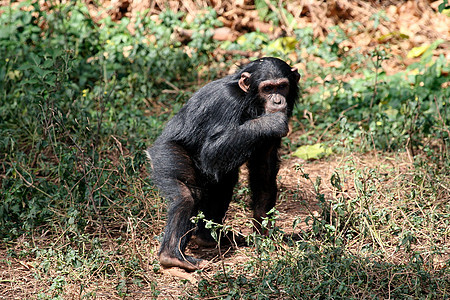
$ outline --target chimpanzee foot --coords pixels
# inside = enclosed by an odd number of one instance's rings
[[[161,253],[159,257],[160,264],[165,268],[169,268],[176,267],[184,269],[187,271],[191,272],[196,270],[203,269],[208,263],[208,261],[200,259],[197,259],[189,256],[185,256],[186,260],[181,260],[175,257],[169,256],[169,255],[165,253]]]

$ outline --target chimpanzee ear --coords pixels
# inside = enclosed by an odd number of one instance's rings
[[[247,72],[243,72],[241,75],[241,78],[240,78],[238,83],[240,88],[245,92],[249,92],[248,91],[250,87],[249,79],[251,75],[251,74]]]
[[[296,67],[292,67],[294,68],[291,68],[291,72],[292,72],[294,77],[297,83],[299,81],[301,76],[300,75],[298,72],[298,69]]]

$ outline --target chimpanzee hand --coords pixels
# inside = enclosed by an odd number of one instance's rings
[[[263,117],[268,119],[267,121],[268,129],[270,129],[268,133],[269,136],[274,137],[283,137],[287,135],[289,130],[288,122],[288,118],[285,112],[283,111],[279,111],[279,112],[267,114]]]
[[[288,123],[288,118],[285,112],[280,111],[278,112],[265,114],[258,118],[248,121],[249,128],[251,132],[258,132],[260,136],[276,138],[280,138],[286,136],[289,130]]]

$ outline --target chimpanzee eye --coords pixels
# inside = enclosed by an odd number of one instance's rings
[[[272,90],[272,86],[271,85],[267,85],[263,87],[263,92],[267,93],[271,91]]]
[[[283,83],[279,85],[278,88],[280,89],[284,89],[288,87],[288,84],[287,83]]]

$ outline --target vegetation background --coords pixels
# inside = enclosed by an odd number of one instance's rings
[[[224,0],[144,1],[121,0],[63,1],[0,1],[0,299],[151,299],[156,298],[245,299],[450,299],[450,76],[450,13],[448,1],[408,1]],[[252,235],[245,167],[224,226],[210,224],[216,234],[232,231],[246,235],[249,247],[208,249],[188,248],[197,256],[212,260],[208,268],[194,273],[161,269],[157,259],[158,242],[165,220],[165,204],[150,182],[144,151],[160,133],[166,121],[178,111],[194,91],[207,82],[236,71],[237,65],[258,57],[271,55],[285,60],[300,69],[302,95],[291,122],[291,132],[283,141],[278,205],[264,224],[274,224],[268,237]]]

